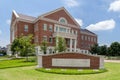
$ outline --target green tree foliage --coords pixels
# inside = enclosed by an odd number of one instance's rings
[[[120,56],[120,43],[116,42],[113,42],[110,46],[108,50],[109,55],[114,56]]]
[[[48,45],[48,42],[47,41],[43,41],[40,47],[41,47],[41,51],[42,50],[44,54],[46,54]]]
[[[101,46],[99,46],[96,44],[92,47],[91,48],[89,51],[93,54],[103,55],[112,56],[120,56],[120,43],[118,42],[113,42],[110,46],[110,47],[105,46],[107,45]]]
[[[99,48],[98,44],[95,44],[94,47],[93,45],[89,51],[90,53],[95,54],[99,54]]]
[[[18,53],[19,51],[21,56],[25,56],[26,57],[26,61],[28,61],[28,55],[35,52],[35,47],[34,49],[35,45],[31,43],[32,39],[32,35],[27,35],[29,36],[21,36],[20,38],[16,38],[13,42],[11,48],[11,49],[13,52],[13,53],[17,52]]]
[[[28,56],[29,54],[33,54],[35,51],[35,46],[36,45],[32,44],[32,39],[33,39],[32,35],[27,35],[29,36],[21,36],[23,37],[19,38],[20,42],[20,54],[21,56],[25,56],[26,57],[26,61],[28,61]]]
[[[106,45],[102,45],[104,46],[99,46],[99,53],[97,54],[102,55],[107,55],[107,53],[108,49]]]
[[[20,39],[16,38],[12,43],[11,47],[12,55],[18,55],[18,52],[20,52]]]
[[[62,52],[66,50],[66,43],[64,38],[60,37],[58,37],[57,48],[58,52]]]

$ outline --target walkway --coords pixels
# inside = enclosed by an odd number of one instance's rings
[[[120,63],[120,60],[104,60],[105,62],[109,62]]]

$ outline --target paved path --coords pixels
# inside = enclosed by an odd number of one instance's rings
[[[120,60],[104,60],[105,62],[109,62],[120,63]]]

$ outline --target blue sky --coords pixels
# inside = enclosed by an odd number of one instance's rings
[[[37,17],[38,16],[45,13],[58,8],[64,6],[69,12],[78,22],[82,27],[80,28],[86,28],[94,32],[98,35],[98,42],[100,45],[107,44],[105,45],[109,45],[113,42],[116,41],[120,42],[120,35],[119,37],[120,31],[120,0],[0,0],[0,46],[5,46],[10,43],[10,23],[12,12],[12,10],[15,10],[16,12],[25,14]]]

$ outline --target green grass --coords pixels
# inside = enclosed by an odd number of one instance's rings
[[[7,60],[0,60],[0,69],[9,68],[19,67],[26,66],[32,66],[37,64],[33,61],[26,62],[25,59],[17,59],[9,60],[5,59]]]
[[[105,66],[108,71],[103,73],[95,74],[78,75],[68,75],[58,74],[46,73],[35,70],[36,66],[32,66],[20,67],[12,68],[0,69],[0,80],[120,80],[120,64],[118,63],[106,63]]]
[[[0,56],[0,60],[5,60],[9,58],[6,56]]]
[[[34,62],[24,62],[25,59],[21,59],[17,60],[10,60],[0,61],[0,80],[120,80],[120,63],[105,63],[105,66],[108,71],[103,73],[96,74],[92,74],[78,75],[71,75],[57,74],[47,73],[39,71],[38,71],[34,68],[36,68],[36,63]],[[23,67],[24,65],[26,67]],[[32,66],[29,65],[34,65]],[[21,65],[22,67],[20,67]]]
[[[77,75],[90,74],[95,74],[105,72],[108,70],[104,69],[100,69],[96,70],[92,69],[56,69],[58,68],[51,69],[39,68],[41,69],[37,69],[35,70],[47,73],[62,74],[71,75]]]

